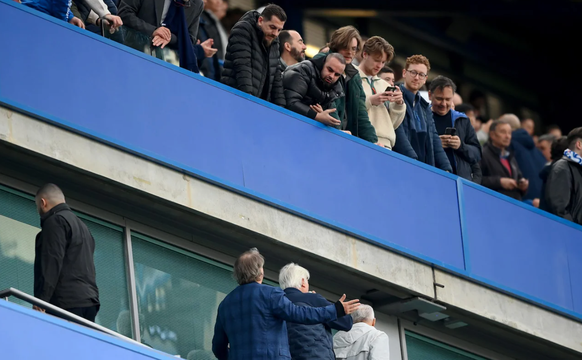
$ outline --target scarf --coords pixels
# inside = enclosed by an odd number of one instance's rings
[[[165,23],[167,27],[171,32],[171,33],[176,35],[178,40],[178,50],[180,65],[183,68],[199,74],[199,69],[197,63],[197,59],[188,29],[184,8],[185,6],[184,0],[172,0],[165,19]]]
[[[582,157],[573,151],[569,149],[567,149],[564,151],[564,155],[568,161],[576,163],[582,166]]]

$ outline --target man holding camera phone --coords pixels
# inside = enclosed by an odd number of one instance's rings
[[[443,147],[451,165],[454,173],[466,179],[480,184],[482,175],[479,165],[482,154],[482,150],[479,141],[468,117],[464,114],[452,109],[454,95],[456,90],[456,86],[452,80],[443,76],[438,76],[430,83],[429,95],[432,105],[433,119]]]
[[[402,93],[399,88],[393,86],[379,77],[378,73],[383,69],[384,65],[392,60],[394,56],[394,48],[384,39],[378,36],[373,36],[364,43],[363,50],[363,56],[358,68],[366,98],[365,104],[371,124],[374,126],[378,140],[377,144],[391,150],[396,141],[395,129],[398,128],[404,119],[406,112],[406,106],[403,99]]]

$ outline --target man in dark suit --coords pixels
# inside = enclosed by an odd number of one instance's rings
[[[125,26],[151,38],[151,45],[162,48],[168,46],[178,50],[180,61],[180,66],[198,73],[197,58],[214,55],[216,49],[210,52],[213,54],[206,53],[207,49],[200,46],[196,47],[200,17],[204,7],[203,0],[122,0],[119,9],[119,14],[123,21]],[[143,52],[142,44],[137,42],[134,44],[131,36],[126,36],[126,45],[133,47]],[[212,42],[206,45],[211,50]]]
[[[326,323],[335,320],[353,312],[359,307],[359,300],[344,302],[345,295],[334,304],[323,307],[316,307],[296,306],[286,297],[284,292],[278,288],[262,284],[264,273],[264,259],[257,249],[252,249],[239,256],[234,265],[234,274],[239,286],[226,296],[219,306],[212,344],[212,350],[218,360],[267,360],[287,358],[291,358],[288,341],[285,321],[306,324]]]
[[[335,355],[333,349],[333,338],[331,329],[342,331],[347,331],[351,330],[353,324],[353,320],[351,316],[347,315],[327,323],[312,325],[299,324],[291,322],[287,322],[287,327],[291,356],[293,360],[335,360]],[[333,305],[321,295],[309,291],[309,282],[310,274],[306,269],[294,263],[289,263],[280,270],[279,277],[279,282],[280,286],[284,291],[288,299],[292,301],[295,305],[315,307],[321,307]]]

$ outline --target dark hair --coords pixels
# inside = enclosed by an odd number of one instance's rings
[[[466,114],[468,112],[475,111],[474,107],[471,104],[463,103],[462,104],[456,105],[455,108],[456,111],[461,112]]]
[[[582,140],[582,127],[578,127],[569,132],[568,136],[567,137],[568,147],[570,150],[574,150],[575,145],[576,141],[581,140]]]
[[[386,73],[394,73],[394,70],[391,68],[387,66],[384,66],[379,72],[379,74]]]
[[[450,79],[441,75],[439,75],[431,81],[429,89],[433,94],[437,89],[444,90],[445,87],[451,87],[453,92],[453,95],[456,91],[456,86],[454,82]]]
[[[564,154],[564,151],[568,148],[569,144],[568,141],[568,137],[564,136],[563,136],[553,141],[553,142],[551,146],[551,160],[554,161],[561,159]]]
[[[241,285],[254,282],[260,279],[261,275],[261,269],[264,265],[264,258],[259,252],[256,248],[252,248],[239,256],[235,262],[234,267],[234,276],[238,284]]]
[[[287,43],[291,43],[292,37],[290,33],[290,30],[282,30],[278,36],[280,45],[279,50],[280,48],[280,55],[282,55],[285,49],[284,44]]]
[[[263,19],[268,21],[272,19],[273,16],[276,16],[280,21],[284,22],[287,20],[287,16],[285,12],[280,6],[274,4],[270,4],[266,6],[260,16],[264,18]]]
[[[330,58],[334,58],[340,61],[341,64],[346,65],[346,61],[344,57],[344,56],[339,53],[329,53],[326,57],[325,61],[327,64],[327,62]]]
[[[495,131],[497,126],[501,125],[506,124],[511,126],[512,125],[508,122],[504,120],[496,120],[491,123],[489,131],[490,133]]]
[[[356,53],[358,53],[362,47],[362,40],[359,32],[354,26],[348,25],[338,29],[333,32],[328,46],[331,52],[338,52],[343,49],[349,49],[351,45],[351,41],[355,38],[357,41],[357,48]]]

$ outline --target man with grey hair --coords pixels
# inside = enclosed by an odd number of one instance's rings
[[[336,320],[325,323],[313,325],[307,325],[290,322],[287,322],[287,329],[291,356],[293,360],[334,360],[332,329],[343,331],[349,331],[352,327],[353,322],[351,316],[347,315]],[[284,290],[286,297],[296,305],[302,306],[319,307],[324,307],[332,304],[320,295],[309,291],[309,284],[310,274],[306,269],[294,263],[289,263],[280,270],[279,277],[280,288]]]
[[[518,117],[513,114],[504,114],[499,118],[510,124],[512,130],[511,143],[509,149],[514,155],[516,161],[525,179],[528,179],[529,185],[527,190],[522,199],[529,203],[537,204],[542,195],[541,190],[543,182],[539,176],[547,161],[541,151],[537,148],[533,139],[526,129],[521,127],[521,123]]]
[[[348,332],[339,331],[334,337],[334,349],[336,353],[336,359],[340,360],[389,360],[389,339],[387,334],[375,328],[376,321],[373,310],[371,306],[362,304],[358,310],[351,314],[354,322],[352,329]]]
[[[254,248],[239,256],[234,265],[234,275],[239,285],[219,305],[212,343],[212,351],[218,360],[264,360],[279,359],[283,357],[290,358],[290,354],[285,321],[306,324],[317,324],[332,321],[351,313],[359,308],[359,300],[345,301],[345,294],[334,304],[323,307],[310,307],[294,305],[285,295],[281,289],[267,285],[262,284],[264,276],[264,257]]]
[[[95,241],[86,225],[74,214],[66,203],[64,194],[59,187],[53,184],[47,184],[38,189],[35,199],[37,210],[41,218],[41,225],[42,231],[36,236],[34,271],[34,296],[90,321],[94,321],[100,306],[94,262]],[[46,312],[41,307],[33,306],[35,310]],[[51,313],[56,316],[60,315]]]

